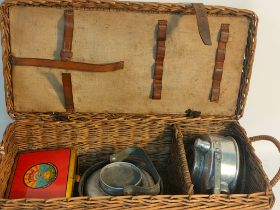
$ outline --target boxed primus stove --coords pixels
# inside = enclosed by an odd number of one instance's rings
[[[274,203],[272,188],[280,178],[280,171],[273,179],[269,180],[251,144],[254,141],[263,139],[273,142],[280,150],[280,143],[275,139],[268,136],[248,137],[238,121],[243,115],[251,77],[256,41],[258,19],[254,12],[248,10],[199,4],[148,3],[83,0],[5,0],[1,5],[1,23],[2,55],[7,112],[15,121],[7,127],[1,146],[0,163],[0,209],[161,209],[271,209]],[[127,194],[119,196],[82,196],[75,194],[75,185],[72,195],[52,198],[8,198],[7,193],[11,186],[11,181],[19,155],[43,151],[52,151],[64,148],[74,148],[78,159],[75,172],[77,176],[72,176],[73,182],[80,182],[79,176],[86,172],[89,167],[121,151],[133,147],[138,147],[144,150],[161,178],[163,189],[159,194]],[[219,169],[228,171],[232,169],[225,169],[222,161],[227,157],[230,162],[236,159],[235,166],[239,166],[239,177],[235,179],[236,188],[223,179],[223,174],[218,175]],[[29,179],[33,172],[43,167],[46,177],[54,181],[56,169],[52,164],[46,163],[37,168],[30,168]],[[228,154],[223,146],[229,142],[230,153],[235,151],[234,159],[222,154]],[[214,168],[213,175],[206,174],[207,165]],[[206,157],[212,159],[211,163],[206,161]]]

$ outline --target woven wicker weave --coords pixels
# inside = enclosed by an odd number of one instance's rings
[[[28,151],[32,150],[57,148],[65,146],[77,146],[80,165],[82,166],[81,173],[89,165],[99,160],[105,156],[128,146],[135,145],[143,147],[151,158],[157,168],[160,172],[166,185],[168,183],[166,173],[166,168],[171,164],[168,160],[171,151],[172,127],[166,125],[176,122],[180,122],[180,127],[184,133],[197,133],[206,132],[224,134],[238,134],[246,140],[247,148],[250,161],[250,172],[253,176],[248,177],[248,194],[216,195],[203,195],[191,194],[192,188],[187,186],[190,179],[189,174],[184,171],[177,173],[173,173],[172,180],[184,181],[185,189],[177,189],[182,195],[135,196],[105,197],[79,197],[43,200],[44,199],[20,199],[14,200],[0,199],[0,208],[16,208],[20,209],[37,208],[49,209],[58,208],[65,209],[69,208],[82,209],[123,209],[127,208],[140,209],[146,208],[155,209],[180,209],[184,208],[195,209],[201,209],[205,208],[216,209],[268,209],[274,204],[274,197],[267,177],[263,171],[260,160],[255,156],[254,151],[247,138],[244,131],[235,121],[224,119],[181,119],[177,118],[167,121],[154,118],[129,120],[121,118],[110,120],[105,118],[95,122],[41,122],[37,123],[31,122],[17,122],[10,125],[7,129],[3,143],[5,154],[1,156],[0,187],[0,196],[3,197],[12,168],[17,151]],[[173,162],[174,165],[180,166],[181,162]],[[275,184],[279,178],[275,178],[272,184]],[[189,194],[183,194],[186,190]],[[180,156],[179,161],[184,157]]]
[[[85,1],[81,0],[69,1],[48,1],[7,0],[1,6],[2,47],[7,111],[16,121],[7,128],[1,145],[0,158],[0,209],[116,209],[142,209],[146,208],[153,209],[203,209],[208,208],[213,210],[224,209],[269,209],[274,204],[274,198],[271,188],[279,179],[279,173],[270,183],[262,168],[261,163],[255,155],[244,130],[240,127],[237,121],[243,113],[248,91],[256,42],[257,17],[252,11],[221,7],[206,6],[209,15],[245,16],[251,21],[239,94],[238,103],[234,117],[208,116],[193,119],[178,115],[152,115],[76,113],[67,115],[54,113],[29,113],[17,112],[14,107],[11,68],[9,60],[11,53],[9,23],[9,7],[16,6],[64,7],[73,7],[77,9],[123,10],[161,13],[159,12],[173,13],[194,14],[193,6],[182,4],[136,3],[99,1]],[[47,199],[22,199],[10,200],[4,198],[14,161],[18,152],[74,146],[78,148],[78,155],[82,173],[90,165],[112,153],[132,145],[143,147],[154,163],[163,178],[168,195],[146,196],[122,196],[82,197]],[[240,135],[246,144],[250,163],[250,172],[254,175],[248,179],[248,194],[216,195],[203,195],[193,194],[193,188],[188,171],[187,164],[181,142],[177,141],[172,145],[173,133],[172,124],[178,124],[179,129],[177,134],[198,133],[208,132],[212,133]]]

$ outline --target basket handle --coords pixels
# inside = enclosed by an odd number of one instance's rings
[[[250,143],[262,140],[266,140],[271,142],[277,147],[279,152],[280,152],[280,142],[275,138],[271,136],[267,135],[260,135],[258,136],[254,136],[249,138]],[[270,182],[270,183],[272,187],[276,185],[276,184],[280,179],[280,167],[277,173],[274,177]]]

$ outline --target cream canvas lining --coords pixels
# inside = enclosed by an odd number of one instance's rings
[[[12,74],[15,111],[24,112],[65,112],[61,72],[71,72],[72,80],[75,111],[80,112],[142,113],[164,114],[177,113],[183,113],[187,109],[199,110],[205,115],[222,115],[231,116],[235,114],[249,25],[249,20],[244,17],[209,16],[209,22],[212,40],[212,46],[205,46],[199,36],[195,15],[158,14],[148,13],[117,11],[94,11],[74,10],[74,19],[73,56],[72,61],[92,63],[108,63],[120,61],[124,61],[124,69],[115,72],[99,73],[80,72],[57,69],[22,66],[13,66]],[[10,13],[11,47],[13,56],[31,58],[59,59],[63,36],[63,9],[26,7],[12,7]],[[153,79],[153,72],[156,42],[156,32],[158,20],[168,20],[168,26],[164,66],[162,96],[162,100],[152,100],[150,96]],[[222,81],[220,99],[218,103],[209,101],[219,30],[222,23],[230,23],[230,37],[228,41]]]

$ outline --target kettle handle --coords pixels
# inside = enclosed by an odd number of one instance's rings
[[[277,147],[279,152],[280,152],[280,142],[275,138],[271,136],[267,135],[261,135],[257,136],[249,137],[249,141],[250,143],[262,140],[270,141],[271,142]],[[277,173],[274,177],[270,182],[270,183],[272,187],[276,185],[276,184],[280,179],[280,167]]]

